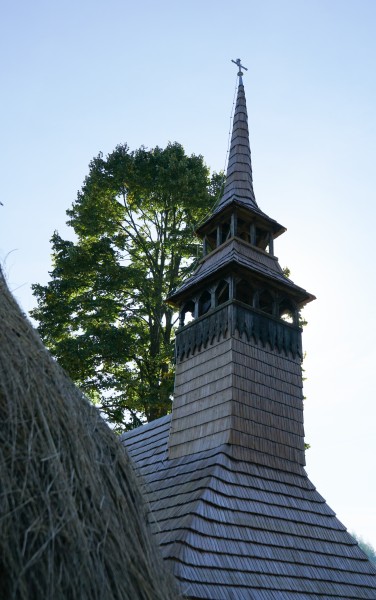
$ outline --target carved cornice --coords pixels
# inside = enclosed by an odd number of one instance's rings
[[[260,312],[237,301],[230,301],[176,331],[176,360],[179,361],[198,351],[212,344],[217,340],[230,334],[234,335],[236,331],[240,336],[245,335],[250,342],[252,338],[257,343],[261,343],[264,347],[267,343],[272,350],[287,354],[291,354],[294,358],[298,357],[302,359],[301,329],[295,326]]]
[[[231,306],[228,302],[226,304],[208,313],[202,317],[190,323],[183,328],[177,331],[176,336],[176,360],[179,361],[193,353],[197,350],[201,350],[220,338],[226,336],[229,331],[229,314]]]
[[[261,342],[264,346],[268,343],[272,349],[287,354],[291,353],[295,359],[296,355],[302,359],[301,329],[291,324],[270,316],[261,314],[256,310],[234,303],[234,330],[237,330],[240,335],[245,334],[249,341],[252,337],[257,343]]]

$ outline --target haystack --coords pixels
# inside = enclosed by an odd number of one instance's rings
[[[12,297],[0,272],[0,598],[8,600],[90,600],[166,600],[178,597],[174,585],[149,535],[145,505],[128,458],[115,435],[104,422],[99,413],[83,396],[51,357]]]

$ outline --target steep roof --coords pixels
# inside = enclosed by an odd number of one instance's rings
[[[300,474],[293,474],[250,463],[247,450],[236,446],[226,445],[177,459],[167,460],[167,452],[170,418],[167,416],[124,435],[123,441],[133,460],[138,474],[143,482],[146,497],[155,519],[152,525],[164,557],[171,565],[184,593],[191,599],[310,600],[335,598],[360,600],[376,598],[376,570],[309,480],[302,467]]]
[[[253,187],[253,180],[248,125],[248,120],[245,93],[242,82],[238,87],[237,99],[233,122],[233,127],[224,193],[216,209],[218,211],[228,203],[235,197],[240,202],[249,208],[258,210]]]
[[[314,298],[314,296],[295,284],[285,276],[277,258],[249,244],[238,238],[230,238],[227,242],[223,244],[202,259],[193,274],[176,290],[169,295],[169,301],[177,302],[184,295],[186,291],[191,289],[202,281],[220,273],[224,269],[236,265],[254,273],[257,276],[273,281],[275,285],[285,289],[295,296],[299,305],[303,305]]]
[[[240,79],[238,89],[227,172],[223,195],[206,220],[197,227],[196,234],[203,236],[209,234],[213,235],[213,230],[224,222],[232,221],[232,218],[264,229],[273,240],[284,232],[285,228],[260,210],[256,202],[253,185],[252,167],[245,93],[240,70],[239,72]],[[237,237],[238,233],[235,226],[230,225],[231,237],[226,241],[216,239],[216,247],[202,258],[193,274],[180,287],[169,294],[168,301],[174,304],[182,303],[187,295],[194,293],[197,284],[206,284],[205,280],[217,275],[227,267],[238,265],[257,277],[265,278],[276,287],[281,287],[288,291],[300,307],[312,300],[314,296],[296,285],[292,281],[285,277],[276,257],[257,247],[255,242],[245,241]]]
[[[205,227],[219,213],[223,211],[232,204],[248,209],[257,216],[267,221],[271,224],[276,236],[285,231],[285,228],[276,221],[261,211],[257,204],[253,187],[253,179],[250,144],[249,140],[248,119],[244,86],[241,76],[238,87],[236,105],[234,115],[230,149],[225,184],[223,194],[219,201],[208,218],[196,229],[199,234]]]

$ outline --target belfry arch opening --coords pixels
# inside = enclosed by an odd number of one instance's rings
[[[267,231],[256,227],[255,241],[255,245],[259,248],[266,251],[268,249],[270,240],[270,233]]]
[[[218,306],[228,301],[229,299],[229,284],[226,280],[222,280],[218,285],[215,292],[216,306]]]
[[[211,306],[211,295],[209,291],[205,290],[201,295],[198,302],[198,316],[201,316],[205,314],[210,310]]]
[[[293,324],[297,324],[298,318],[298,312],[296,308],[293,303],[288,300],[283,300],[279,303],[278,314],[279,318],[288,323]]]
[[[230,222],[226,222],[221,225],[220,226],[220,236],[219,243],[221,244],[228,240],[230,238],[231,234],[231,229]]]
[[[242,219],[238,219],[237,224],[237,237],[249,243],[251,242],[250,231],[250,226],[249,222],[245,221]]]
[[[191,322],[194,318],[195,308],[195,304],[193,300],[190,301],[184,304],[180,312],[180,319],[179,323],[180,327],[182,327],[187,324]]]
[[[274,299],[272,295],[268,290],[265,290],[260,292],[259,297],[258,307],[261,311],[271,315],[275,314],[274,313]]]
[[[252,287],[246,280],[241,280],[236,283],[235,292],[235,299],[240,301],[251,306],[253,305],[254,291]]]

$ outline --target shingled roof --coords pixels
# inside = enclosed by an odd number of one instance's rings
[[[239,202],[254,210],[259,210],[256,200],[253,188],[253,180],[248,125],[248,120],[244,87],[240,82],[238,89],[236,105],[233,122],[232,136],[231,141],[224,193],[216,209],[217,212],[236,197]]]
[[[191,600],[273,600],[376,599],[376,569],[317,491],[305,472],[303,413],[301,333],[298,308],[315,298],[285,277],[273,250],[273,240],[285,229],[258,209],[254,195],[244,88],[240,73],[238,95],[227,178],[223,197],[207,221],[199,227],[198,233],[204,237],[204,256],[194,274],[168,298],[180,308],[180,326],[176,333],[176,368],[173,413],[124,435],[123,442],[131,456],[152,511],[153,529],[165,559],[171,564],[183,594]],[[189,310],[194,319],[186,325],[184,319]]]
[[[303,469],[298,475],[258,465],[249,460],[249,451],[238,446],[226,444],[210,450],[171,460],[167,459],[170,415],[126,434],[123,440],[144,484],[145,494],[155,519],[152,525],[163,555],[171,564],[184,594],[191,599],[240,600],[260,600],[371,599],[376,599],[376,570],[309,480]]]
[[[304,304],[315,297],[293,283],[284,273],[278,262],[277,258],[245,243],[240,238],[231,238],[201,260],[197,268],[190,278],[169,296],[169,300],[175,300],[185,296],[187,290],[195,286],[201,281],[217,275],[224,270],[233,268],[237,266],[247,269],[262,278],[272,279],[275,285],[284,288],[288,288],[300,304]]]
[[[213,220],[216,214],[224,209],[233,203],[246,208],[262,218],[266,219],[273,224],[274,231],[282,234],[285,228],[276,221],[261,211],[257,204],[254,191],[250,145],[249,140],[248,119],[245,92],[242,78],[240,78],[234,115],[232,133],[224,192],[208,219],[198,227],[197,231],[201,232],[207,223]]]

